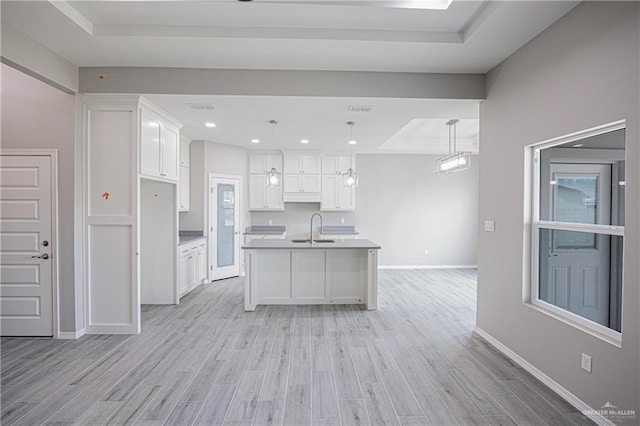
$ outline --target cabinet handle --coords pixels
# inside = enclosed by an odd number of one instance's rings
[[[162,173],[159,175],[165,177],[163,176],[168,176],[166,174]]]

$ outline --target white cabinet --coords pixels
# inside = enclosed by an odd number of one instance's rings
[[[321,170],[321,157],[318,155],[296,154],[285,154],[284,159],[284,172],[288,174],[295,173],[320,174]]]
[[[322,175],[322,194],[320,210],[323,211],[351,211],[355,210],[355,188],[344,186],[342,175]]]
[[[201,238],[194,241],[180,245],[179,250],[180,255],[179,264],[179,280],[180,298],[202,283],[207,277],[207,246],[205,238]]]
[[[189,146],[191,141],[187,138],[181,136],[180,143],[180,165],[183,166],[189,167],[190,165],[190,155]]]
[[[256,211],[262,210],[269,211],[273,211],[284,210],[283,197],[283,185],[275,186],[268,186],[266,174],[264,174],[274,168],[282,174],[282,156],[278,155],[264,155],[249,155],[249,210]]]
[[[321,202],[321,158],[319,155],[299,154],[289,154],[285,153],[284,159],[283,198],[285,202]]]
[[[262,174],[251,174],[249,177],[249,210],[255,211],[258,210],[284,210],[282,190],[283,186],[268,186],[266,180],[266,175]]]
[[[263,174],[269,171],[274,167],[278,172],[282,173],[283,169],[282,164],[282,156],[275,154],[263,155],[249,155],[249,174]]]
[[[206,243],[202,243],[198,245],[197,257],[198,269],[198,284],[207,278],[207,256]]]
[[[346,155],[342,156],[322,156],[322,175],[344,174],[350,168],[352,163],[350,157]]]
[[[178,148],[179,132],[178,127],[169,121],[150,111],[142,108],[141,113],[141,128],[140,132],[141,144],[141,149],[140,172],[142,176],[150,178],[174,182],[178,182]]]
[[[322,190],[320,211],[351,211],[355,210],[355,187],[344,186],[343,181],[343,174],[350,168],[355,168],[355,162],[347,155],[337,155],[333,156],[324,156],[322,159]]]
[[[190,207],[190,167],[181,165],[180,170],[178,186],[178,200],[179,198],[178,210],[182,212],[189,211]]]

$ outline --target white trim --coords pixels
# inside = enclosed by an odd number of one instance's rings
[[[58,339],[71,339],[69,340],[77,339],[85,335],[85,331],[86,330],[82,329],[74,332],[59,332],[58,335]]]
[[[122,335],[139,334],[140,332],[135,324],[100,324],[98,325],[88,325],[85,330],[86,334],[117,334]]]
[[[626,128],[626,121],[624,119],[583,130],[543,141],[528,146],[536,150],[547,148],[562,144],[571,142],[614,131]]]
[[[597,424],[603,426],[615,426],[612,422],[603,416],[599,414],[591,407],[543,372],[489,334],[483,330],[476,326],[473,332],[532,375],[573,406]]]
[[[602,234],[607,235],[620,236],[624,237],[624,226],[604,225],[594,224],[574,223],[550,221],[545,221],[541,220],[534,223],[535,230],[544,229],[570,231],[574,231],[578,232]]]
[[[377,269],[477,269],[477,265],[379,265]]]
[[[51,165],[51,178],[50,182],[51,190],[51,235],[52,285],[52,338],[59,338],[60,333],[59,328],[60,319],[59,312],[60,301],[58,284],[59,280],[59,255],[60,251],[58,245],[58,149],[0,149],[0,155],[23,156],[46,156],[50,157]]]
[[[94,31],[93,24],[88,18],[83,15],[76,9],[70,5],[67,1],[61,0],[51,1],[53,0],[48,0],[48,3],[53,6],[79,27],[87,33],[92,36],[94,35]]]

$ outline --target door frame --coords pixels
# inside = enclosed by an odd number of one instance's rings
[[[211,219],[212,203],[212,199],[211,195],[214,188],[210,185],[213,178],[226,179],[233,179],[238,180],[238,192],[236,200],[236,206],[238,209],[239,219],[238,228],[240,233],[240,225],[242,222],[244,217],[242,208],[243,204],[243,198],[244,194],[243,189],[243,177],[239,175],[220,174],[214,173],[209,173],[207,181],[207,194],[206,225],[208,246],[207,249],[207,277],[208,281],[212,281],[211,277],[212,271],[212,259],[213,249],[215,242],[213,236],[213,232],[212,228],[213,224]],[[239,236],[235,254],[238,262],[239,272],[240,277],[242,274],[242,263],[240,255],[241,251],[240,247],[242,244]]]
[[[52,291],[52,315],[53,339],[59,339],[63,337],[59,329],[59,302],[59,289],[58,285],[59,279],[59,273],[58,220],[58,149],[22,149],[0,148],[0,156],[22,156],[26,157],[33,156],[40,156],[49,157],[51,162],[51,173],[50,180],[52,205],[51,206],[51,243]]]

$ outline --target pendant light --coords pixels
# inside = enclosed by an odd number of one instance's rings
[[[281,182],[281,173],[277,171],[275,167],[272,167],[270,171],[266,172],[267,186],[280,186]],[[275,126],[279,123],[275,120],[270,120],[268,123],[272,125],[272,135],[274,144],[275,146]]]
[[[349,129],[349,135],[348,142],[350,149],[349,151],[350,165],[349,169],[343,174],[343,186],[348,187],[357,187],[359,182],[359,177],[357,173],[353,169],[353,162],[352,147],[358,142],[353,139],[352,134],[353,127],[355,124],[355,122],[350,121],[346,123]]]
[[[436,174],[446,174],[468,169],[470,165],[470,152],[458,152],[456,149],[456,127],[459,120],[457,119],[451,119],[446,124],[449,129],[449,148],[448,155],[438,159],[436,163]],[[453,153],[452,150],[452,130],[453,132]]]

